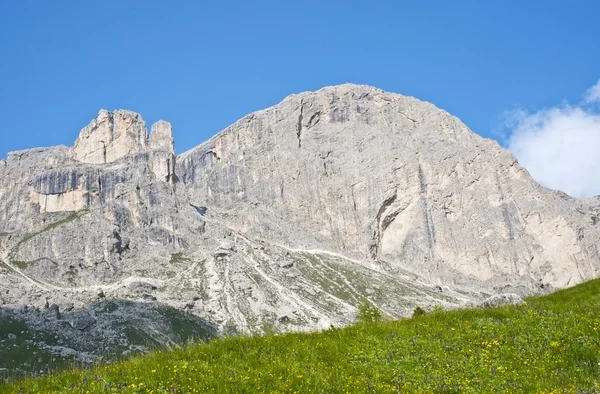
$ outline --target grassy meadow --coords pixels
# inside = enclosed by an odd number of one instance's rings
[[[422,316],[396,321],[360,322],[350,327],[307,334],[292,333],[259,337],[224,338],[169,351],[160,351],[116,364],[81,371],[73,370],[42,378],[18,381],[0,387],[1,393],[295,393],[600,393],[600,279],[548,295],[527,299],[527,305],[431,312]]]

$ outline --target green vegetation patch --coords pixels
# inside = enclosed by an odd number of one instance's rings
[[[15,250],[17,250],[19,246],[35,237],[36,236],[48,231],[55,229],[63,225],[71,222],[76,220],[85,214],[86,214],[90,211],[86,209],[70,213],[66,218],[59,220],[48,225],[41,230],[33,233],[28,233],[19,241],[15,247]]]
[[[11,261],[12,265],[17,267],[22,270],[26,270],[28,268],[33,264],[37,263],[41,261],[47,261],[56,266],[58,266],[58,263],[50,259],[46,258],[40,258],[30,261]]]
[[[30,263],[25,261],[12,261],[11,264],[12,264],[22,270],[23,270],[27,269]]]
[[[189,262],[191,260],[188,258],[184,257],[183,253],[179,252],[177,253],[173,253],[171,256],[170,263],[173,264],[181,263],[185,262]]]
[[[361,300],[360,295],[344,282],[345,277],[337,270],[329,266],[326,261],[322,260],[311,254],[304,254],[305,261],[298,261],[297,267],[304,277],[310,280],[310,282],[316,284],[318,287],[340,299],[351,304],[359,304]]]
[[[130,343],[138,345],[142,345],[148,348],[155,349],[160,348],[160,343],[142,329],[139,329],[135,327],[125,326],[123,330],[128,339]]]
[[[56,344],[56,337],[51,333],[30,328],[25,321],[17,317],[12,316],[2,315],[0,318],[0,383],[4,378],[13,380],[30,376],[39,373],[49,373],[48,366],[50,366],[52,371],[56,371],[63,370],[71,365],[66,359],[52,354],[45,347],[40,345],[40,342],[51,344]],[[4,392],[2,384],[0,384],[0,392]]]
[[[527,299],[528,305],[451,311],[438,310],[415,318],[396,321],[377,321],[365,313],[365,320],[375,320],[356,324],[345,329],[332,329],[318,333],[306,334],[297,333],[275,336],[227,338],[171,351],[160,351],[121,363],[81,372],[73,371],[38,379],[30,379],[0,388],[1,392],[60,392],[197,393],[212,392],[259,393],[264,392],[297,393],[427,393],[444,392],[467,393],[588,393],[600,391],[600,280],[596,280],[547,296]],[[363,309],[367,312],[372,306],[365,303]]]
[[[79,218],[83,214],[88,212],[87,210],[83,210],[81,211],[73,212],[69,214],[70,215],[63,219],[50,224],[43,229],[42,232],[49,231],[50,231],[63,225],[71,222]]]
[[[159,306],[158,311],[163,317],[164,321],[168,322],[175,335],[179,336],[180,342],[199,341],[205,341],[215,336],[214,333],[207,327],[205,327],[203,322],[197,317],[177,309],[171,307]]]

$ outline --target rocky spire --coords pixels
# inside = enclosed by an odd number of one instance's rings
[[[152,125],[150,134],[148,138],[148,147],[151,151],[149,159],[149,166],[157,180],[163,181],[169,183],[173,183],[175,178],[175,170],[176,158],[174,148],[174,140],[172,134],[171,123],[161,120]]]
[[[71,150],[72,158],[81,162],[95,164],[111,163],[125,156],[145,150],[147,145],[147,134],[145,122],[139,114],[130,111],[120,110],[112,112],[101,110],[94,120],[87,126],[82,129],[79,136]]]
[[[151,128],[151,132],[148,138],[148,145],[149,149],[161,149],[174,150],[174,141],[172,133],[172,128],[170,123],[164,120],[160,120],[153,124]]]

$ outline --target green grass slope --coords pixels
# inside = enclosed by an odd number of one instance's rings
[[[313,334],[288,334],[277,336],[228,338],[168,352],[162,351],[118,364],[84,371],[67,372],[40,379],[27,380],[1,387],[0,391],[10,393],[53,393],[57,392],[98,393],[255,393],[259,392],[278,393],[402,393],[407,392],[438,393],[600,393],[600,279],[546,296],[530,298],[525,306],[511,306],[482,310],[478,309],[436,312],[412,319],[374,323],[361,323],[345,329],[335,329]]]

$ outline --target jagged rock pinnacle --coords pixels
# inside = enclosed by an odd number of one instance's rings
[[[111,163],[125,156],[145,150],[147,142],[147,133],[145,123],[140,115],[131,111],[119,110],[112,112],[101,110],[95,119],[81,131],[79,137],[72,149],[72,157],[76,160],[84,163],[99,164]]]

